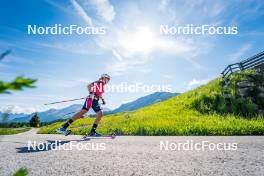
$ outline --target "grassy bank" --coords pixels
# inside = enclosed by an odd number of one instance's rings
[[[32,128],[29,127],[25,127],[27,128],[0,128],[0,135],[9,135],[16,134],[28,131]]]

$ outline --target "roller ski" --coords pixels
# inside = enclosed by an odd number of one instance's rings
[[[117,136],[115,135],[117,134],[113,133],[110,135],[102,135],[99,133],[95,132],[92,132],[88,133],[81,138],[84,140],[86,140],[100,138],[106,138],[113,139]]]

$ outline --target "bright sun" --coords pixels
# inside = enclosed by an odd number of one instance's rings
[[[148,53],[154,48],[155,44],[155,37],[153,33],[149,28],[145,27],[138,27],[136,31],[135,32],[131,32],[123,33],[119,36],[118,41],[120,45],[120,47],[132,53],[139,53],[137,52],[144,53]]]

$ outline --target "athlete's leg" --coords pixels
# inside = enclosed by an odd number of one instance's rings
[[[98,126],[101,119],[103,115],[102,109],[99,103],[99,100],[94,99],[92,105],[92,109],[96,112],[97,116],[91,129],[90,134],[91,135],[97,134],[96,133],[96,129]]]
[[[62,127],[65,129],[67,129],[71,123],[72,123],[80,118],[82,118],[85,113],[87,113],[87,110],[83,109],[78,112],[70,119],[64,124],[63,125]]]
[[[96,132],[96,128],[97,128],[103,115],[103,114],[102,110],[101,110],[97,112],[97,116],[92,127],[90,134],[94,134]]]
[[[86,109],[82,109],[82,110],[75,114],[72,118],[73,121],[75,121],[80,118],[83,118],[84,114],[86,114],[88,111]]]
[[[75,120],[79,120],[78,119],[83,117],[85,113],[87,113],[90,108],[92,105],[92,100],[91,98],[87,98],[82,108],[82,110],[81,110],[77,113],[62,126],[64,129],[67,129],[69,125],[75,121]]]
[[[94,124],[98,124],[97,125],[99,124],[101,119],[103,115],[103,114],[102,110],[101,110],[97,112],[97,116],[94,122]]]

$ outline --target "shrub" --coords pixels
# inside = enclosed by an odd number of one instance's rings
[[[25,168],[20,168],[20,169],[16,171],[17,172],[12,175],[14,176],[27,176],[28,174],[28,170]]]

